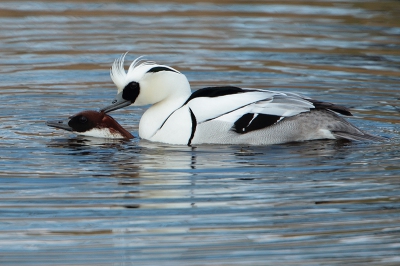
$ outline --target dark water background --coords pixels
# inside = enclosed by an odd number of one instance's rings
[[[400,265],[400,103],[400,1],[227,1],[194,2],[66,1],[0,1],[0,158],[0,265],[355,265]],[[113,60],[128,50],[128,62],[145,53],[148,59],[172,66],[187,75],[194,89],[214,85],[231,85],[296,92],[351,107],[355,117],[349,120],[367,132],[392,138],[386,143],[366,143],[331,141],[316,141],[259,147],[210,145],[190,147],[156,144],[136,139],[131,142],[84,138],[46,127],[45,121],[63,118],[85,109],[97,109],[110,103],[116,92],[108,73]],[[111,114],[137,137],[138,121],[145,108],[129,107]]]

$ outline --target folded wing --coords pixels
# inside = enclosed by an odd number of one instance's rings
[[[294,116],[303,112],[307,112],[313,109],[326,109],[346,115],[352,115],[347,108],[329,103],[317,101],[294,93],[284,93],[273,91],[264,90],[244,89],[233,87],[212,87],[195,91],[185,104],[190,108],[194,115],[198,124],[213,120],[226,122],[231,124],[233,130],[239,133],[245,133],[270,126],[280,121],[286,117]]]

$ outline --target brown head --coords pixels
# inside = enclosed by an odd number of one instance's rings
[[[52,127],[59,128],[76,133],[82,135],[96,137],[108,138],[121,139],[132,139],[134,136],[125,129],[114,119],[110,116],[100,111],[86,110],[88,111],[83,111],[72,116],[66,121],[48,121],[47,125]]]

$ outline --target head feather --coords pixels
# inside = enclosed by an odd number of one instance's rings
[[[141,64],[142,61],[144,61],[144,55],[143,55],[141,56],[140,56],[133,61],[130,66],[128,70],[128,73],[132,72],[134,69],[136,67]]]
[[[127,75],[124,68],[124,61],[125,57],[128,52],[126,52],[114,61],[110,70],[110,75],[112,80],[116,86],[118,90],[118,93],[122,91],[126,84],[126,81]]]
[[[139,82],[139,81],[147,71],[153,67],[158,66],[167,67],[172,69],[179,74],[180,72],[168,66],[159,65],[152,61],[145,61],[143,56],[136,58],[131,64],[127,72],[125,72],[124,65],[125,56],[129,53],[127,51],[114,61],[110,70],[110,75],[112,80],[118,89],[118,93],[122,92],[126,85],[130,82],[134,81]]]

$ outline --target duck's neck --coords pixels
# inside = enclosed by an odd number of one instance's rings
[[[178,98],[170,99],[166,99],[157,103],[153,105],[142,115],[139,126],[139,136],[144,139],[149,139],[156,134],[156,133],[170,116],[175,111],[181,107],[189,97],[191,95],[185,95],[187,96],[182,96]]]

